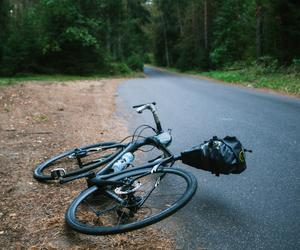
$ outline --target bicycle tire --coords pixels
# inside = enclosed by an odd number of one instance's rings
[[[50,173],[51,169],[59,167],[68,167],[72,170],[68,170],[65,174],[64,177],[74,176],[91,170],[103,165],[113,159],[125,146],[116,142],[102,142],[96,144],[88,145],[77,148],[72,149],[61,153],[43,162],[37,166],[34,170],[33,175],[36,180],[41,181],[49,181],[54,179]],[[70,158],[70,156],[75,155],[75,152],[86,152],[86,155],[81,155],[80,160],[85,158],[89,159],[80,167],[74,163],[74,165],[72,165],[73,162],[78,160],[74,158]],[[108,155],[103,155],[100,157],[94,157],[90,159],[91,154],[87,154],[101,147],[104,149],[100,152]],[[108,154],[107,150],[113,151]]]
[[[134,178],[141,179],[146,177],[149,181],[153,179],[153,175],[157,175],[164,176],[160,184],[156,188],[157,192],[161,194],[161,199],[156,199],[154,190],[149,196],[143,206],[138,208],[134,215],[138,221],[134,222],[129,221],[125,224],[123,220],[123,214],[120,214],[121,209],[128,209],[127,206],[123,206],[119,203],[115,202],[115,200],[101,194],[101,189],[94,185],[81,192],[73,201],[67,210],[65,215],[66,223],[74,230],[85,234],[100,235],[113,234],[125,232],[141,228],[155,223],[171,215],[186,205],[195,193],[197,186],[196,178],[190,173],[178,169],[165,167],[152,174],[150,169],[145,169],[132,170],[127,173],[121,172],[118,176],[108,179],[116,181],[123,180],[130,178]],[[161,211],[153,215],[143,215],[143,210],[140,214],[140,209],[145,209],[145,203],[155,206],[154,210],[158,208],[160,202],[165,203],[163,206]],[[166,193],[167,191],[171,191],[173,196],[176,196],[174,187],[177,189],[183,185],[182,194],[171,203]],[[133,193],[137,202],[141,202],[143,198],[140,195],[142,190],[137,190]],[[112,208],[105,208],[101,211],[96,211],[96,206],[104,206],[108,204],[118,203],[115,205],[108,205]],[[118,220],[117,225],[111,225],[117,219]],[[143,183],[141,186],[145,188],[147,183]],[[86,209],[90,209],[92,211],[87,211]],[[109,215],[105,215],[105,213],[110,213]],[[183,181],[181,184],[178,180]],[[131,221],[134,218],[130,217]],[[135,215],[139,212],[138,216]]]

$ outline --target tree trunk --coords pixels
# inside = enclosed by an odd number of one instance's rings
[[[256,10],[256,56],[257,60],[261,57],[263,56],[263,19],[264,15],[263,11],[263,7],[262,5],[257,3]]]
[[[121,35],[119,30],[118,35],[118,57],[122,62],[124,58],[123,53],[122,38],[122,36]]]
[[[168,68],[170,66],[169,53],[168,46],[168,42],[166,28],[166,23],[162,12],[162,18],[163,28],[163,32],[165,44],[165,50],[166,64]]]
[[[110,18],[108,14],[107,16],[107,25],[106,40],[106,48],[108,53],[111,54],[111,46],[112,48],[111,43],[111,27]]]
[[[195,50],[199,50],[198,49],[200,46],[199,42],[197,38],[198,38],[199,30],[198,31],[197,14],[198,14],[197,11],[197,6],[195,4],[194,0],[192,2],[192,22],[193,38],[194,46]]]
[[[180,35],[182,38],[183,34],[183,22],[181,17],[180,8],[178,0],[177,1],[177,7],[176,5],[177,9],[177,15],[180,31]]]
[[[208,49],[208,5],[207,0],[204,0],[204,47],[207,52]]]

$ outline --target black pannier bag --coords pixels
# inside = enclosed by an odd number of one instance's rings
[[[218,176],[221,174],[239,174],[246,169],[245,152],[246,151],[243,147],[241,143],[236,137],[230,136],[220,139],[215,136],[212,139],[181,153],[181,159],[183,163],[203,170],[209,171]]]

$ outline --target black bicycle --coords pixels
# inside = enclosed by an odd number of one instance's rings
[[[62,184],[80,178],[86,178],[88,187],[75,198],[69,207],[65,216],[67,224],[75,230],[83,233],[100,235],[120,233],[144,227],[157,222],[171,215],[187,204],[195,193],[197,188],[196,178],[190,173],[173,167],[174,163],[180,160],[184,163],[197,168],[210,171],[216,175],[233,173],[238,174],[245,170],[246,166],[244,154],[245,150],[235,137],[226,137],[220,140],[216,137],[178,155],[173,155],[167,147],[171,143],[172,139],[170,132],[163,132],[155,107],[155,103],[134,106],[139,113],[148,108],[152,113],[156,124],[156,129],[150,128],[156,133],[152,136],[142,137],[143,129],[150,127],[143,124],[141,131],[133,135],[130,143],[112,142],[93,145],[71,150],[57,156],[39,165],[34,173],[35,178],[42,180],[59,179]],[[151,146],[160,152],[159,156],[144,164],[137,166],[132,166],[133,155],[146,145]],[[76,163],[72,171],[67,171],[63,168],[52,169],[49,175],[45,175],[44,171],[63,157],[69,161],[74,159]],[[82,159],[100,151],[105,151],[113,148],[113,152],[105,153],[105,156],[97,157],[84,163]],[[89,170],[102,166],[98,172]],[[99,150],[99,145],[104,148]],[[44,178],[36,178],[40,175]]]

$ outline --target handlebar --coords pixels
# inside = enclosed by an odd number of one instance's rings
[[[156,124],[157,129],[157,133],[161,133],[163,131],[161,125],[156,108],[155,107],[156,103],[154,102],[150,103],[142,104],[138,105],[134,105],[133,108],[135,108],[137,112],[137,113],[141,113],[145,110],[148,109],[152,112],[154,120]]]
[[[133,108],[139,108],[139,107],[151,104],[156,105],[156,102],[151,102],[153,103],[148,103],[144,104],[134,105]]]

